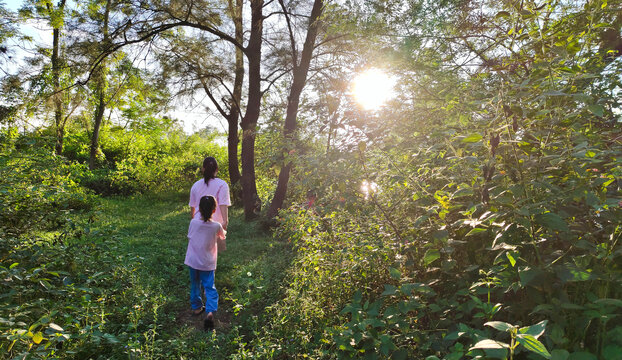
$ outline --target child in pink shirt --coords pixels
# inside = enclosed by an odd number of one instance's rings
[[[199,211],[201,216],[193,218],[190,223],[188,231],[188,237],[189,241],[185,259],[185,264],[189,266],[191,283],[190,296],[190,302],[194,314],[198,315],[206,310],[207,316],[205,322],[205,328],[209,330],[213,328],[214,324],[214,317],[213,313],[217,310],[218,304],[218,294],[214,282],[214,278],[217,261],[218,247],[218,239],[225,239],[226,233],[221,224],[211,220],[212,214],[216,211],[217,205],[215,198],[211,196],[203,196],[199,202]],[[200,290],[202,284],[205,292],[206,302],[204,307],[202,303]]]

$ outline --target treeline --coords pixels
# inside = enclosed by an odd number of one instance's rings
[[[90,32],[101,37],[83,45],[98,45],[82,74],[71,77],[92,85],[88,131],[62,126],[73,103],[69,94],[81,88],[56,82],[54,50],[46,53],[46,103],[39,103],[52,124],[45,129],[61,158],[45,153],[58,162],[59,192],[78,210],[90,193],[74,183],[73,168],[84,174],[102,104],[112,104],[113,59],[126,59],[135,44],[151,44],[154,70],[150,84],[169,84],[157,97],[139,97],[134,89],[120,102],[124,118],[137,122],[136,130],[122,130],[104,122],[91,172],[80,184],[99,192],[129,193],[179,184],[197,174],[192,164],[206,151],[217,151],[204,135],[185,136],[155,119],[152,132],[142,129],[137,111],[163,109],[166,97],[204,93],[228,125],[226,163],[233,188],[239,190],[247,219],[263,216],[267,225],[275,225],[275,240],[292,242],[296,252],[281,298],[262,318],[266,322],[248,332],[235,357],[278,358],[310,356],[314,358],[538,359],[617,359],[622,353],[621,247],[622,221],[622,140],[620,112],[622,4],[618,1],[560,2],[376,1],[337,3],[265,2],[252,0],[221,5],[192,1],[168,5],[158,2],[98,2],[87,8],[109,20],[90,23],[85,17],[75,25],[108,26]],[[394,99],[379,111],[364,112],[352,101],[347,89],[353,73],[369,66],[383,67],[398,77]],[[14,333],[16,324],[3,327],[5,339],[18,339],[23,352],[40,343],[34,340],[35,332]],[[34,109],[15,97],[3,121],[13,124]],[[44,170],[18,170],[26,190],[45,183]],[[5,158],[9,169],[18,169],[21,145],[14,142]],[[56,9],[58,30],[77,16]],[[15,195],[14,206],[30,201]],[[59,209],[64,202],[51,202],[48,209]],[[34,6],[29,13],[52,9]]]
[[[3,91],[7,98],[3,104],[2,119],[4,124],[30,123],[32,119],[45,120],[53,128],[56,154],[63,155],[69,125],[78,121],[89,129],[89,169],[97,168],[101,127],[112,120],[141,122],[142,117],[160,116],[171,108],[171,98],[177,97],[177,107],[207,106],[194,100],[198,95],[204,98],[215,113],[227,123],[228,164],[231,184],[244,207],[246,220],[259,217],[263,202],[258,194],[255,149],[260,116],[269,118],[271,112],[281,112],[285,120],[279,126],[286,142],[280,145],[285,153],[293,150],[302,91],[308,79],[312,60],[315,67],[313,74],[326,78],[323,72],[335,66],[329,63],[342,36],[328,37],[329,15],[323,13],[329,7],[319,0],[311,4],[255,1],[245,4],[241,1],[229,1],[219,5],[204,1],[169,4],[165,2],[101,1],[73,4],[63,0],[56,2],[25,1],[16,15],[3,10],[9,19],[0,29],[3,42],[13,38],[13,44],[32,41],[32,36],[18,33],[15,22],[42,22],[51,27],[52,47],[35,47],[33,56],[26,56],[16,71],[5,71]],[[268,215],[272,219],[285,201],[290,168],[281,156],[279,180]],[[273,87],[287,96],[287,103],[277,99],[278,104],[266,104],[264,95]],[[11,55],[23,55],[18,45],[6,46],[2,60],[4,64],[10,64]],[[248,4],[251,18],[244,9]],[[316,41],[320,35],[324,40]]]

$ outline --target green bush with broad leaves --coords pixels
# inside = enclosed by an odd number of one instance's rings
[[[275,309],[270,331],[256,342],[266,350],[281,337],[322,358],[415,358],[455,360],[473,358],[508,359],[618,359],[622,353],[622,243],[622,139],[619,96],[621,62],[599,42],[610,15],[608,3],[597,1],[577,10],[552,4],[543,8],[502,6],[502,11],[486,19],[497,32],[480,43],[467,43],[474,49],[504,45],[508,53],[482,52],[493,58],[474,73],[451,72],[437,63],[446,53],[420,52],[415,42],[402,44],[399,55],[413,64],[399,64],[403,93],[419,94],[425,100],[401,98],[372,119],[359,115],[367,122],[352,120],[351,128],[363,133],[360,144],[344,144],[339,151],[318,151],[298,161],[294,197],[303,201],[305,191],[312,187],[319,196],[315,208],[301,211],[297,203],[281,214],[280,235],[296,243],[297,259],[289,277],[288,295]],[[281,346],[279,355],[293,350]],[[559,17],[547,18],[554,9]]]
[[[4,145],[0,154],[0,206],[3,210],[0,214],[0,232],[16,235],[36,230],[45,230],[54,229],[64,224],[67,213],[77,210],[90,210],[92,206],[92,195],[79,184],[79,179],[87,169],[84,165],[73,163],[61,157],[56,156],[47,149],[38,147],[35,138],[21,138],[14,129],[7,129],[1,135]]]
[[[128,195],[137,193],[156,192],[186,189],[192,181],[201,176],[200,169],[205,156],[214,156],[219,162],[219,176],[228,179],[228,161],[226,147],[215,132],[202,132],[187,136],[172,120],[162,119],[151,119],[152,125],[128,129],[118,126],[105,126],[101,133],[100,146],[95,169],[82,175],[81,182],[84,186],[101,195]],[[89,148],[85,143],[88,139],[84,131],[78,129],[66,139],[65,154],[70,159],[88,162]]]

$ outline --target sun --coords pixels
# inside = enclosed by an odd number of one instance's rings
[[[386,102],[394,93],[393,88],[395,80],[379,69],[375,68],[371,68],[366,70],[355,77],[352,83],[352,93],[356,101],[366,110],[376,110],[383,106]]]

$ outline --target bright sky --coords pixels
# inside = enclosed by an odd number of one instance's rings
[[[220,115],[206,109],[212,105],[207,99],[200,104],[189,108],[177,106],[175,110],[165,115],[178,119],[182,122],[184,131],[189,134],[208,126],[214,127],[220,131],[226,131],[227,127],[225,122]],[[52,40],[52,32],[50,27],[45,23],[37,23],[33,21],[25,24],[20,24],[19,29],[22,33],[33,38],[34,44],[27,45],[27,49],[19,49],[15,51],[15,63],[9,65],[8,71],[12,73],[17,70],[16,66],[20,63],[23,58],[28,55],[28,49],[35,48],[36,44],[51,46]],[[13,11],[17,11],[23,4],[24,0],[0,0],[4,4],[6,9]],[[196,98],[200,98],[205,94],[200,94]]]
[[[5,0],[1,2],[4,3],[9,10],[15,11],[20,7],[23,2],[22,0]]]

